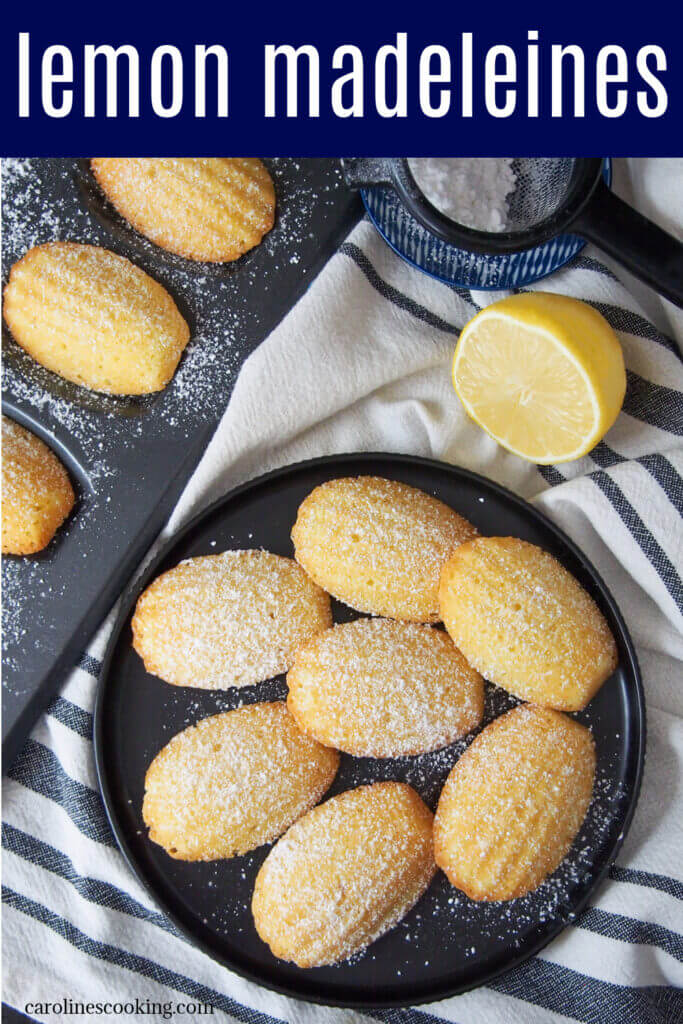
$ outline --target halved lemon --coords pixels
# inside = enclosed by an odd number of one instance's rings
[[[453,384],[468,414],[500,444],[517,455],[542,465],[574,460],[588,453],[601,439],[616,420],[625,396],[626,378],[622,349],[615,332],[598,312],[580,300],[550,293],[538,292],[511,296],[486,307],[462,328],[453,359]]]

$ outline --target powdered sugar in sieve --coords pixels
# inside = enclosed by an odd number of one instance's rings
[[[506,230],[508,226],[508,203],[517,183],[512,158],[435,158],[408,158],[408,164],[418,186],[426,198],[441,212],[459,224],[476,230],[494,232]]]

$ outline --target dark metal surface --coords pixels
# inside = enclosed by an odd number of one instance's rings
[[[3,410],[43,438],[66,463],[78,491],[78,506],[47,550],[33,558],[3,558],[3,753],[8,766],[41,708],[59,686],[167,519],[223,413],[242,362],[290,309],[363,211],[360,199],[343,184],[336,160],[323,159],[267,161],[276,183],[277,224],[259,247],[235,263],[215,266],[194,263],[164,252],[131,229],[104,200],[83,160],[3,161],[3,279],[29,246],[57,238],[103,245],[131,259],[168,288],[191,327],[192,337],[174,380],[162,394],[141,399],[112,398],[72,385],[34,363],[13,341],[3,326]]]
[[[486,982],[538,951],[578,914],[616,855],[630,823],[639,790],[645,749],[645,718],[642,686],[634,649],[619,610],[600,577],[575,545],[537,509],[490,481],[457,467],[408,456],[358,454],[320,459],[279,470],[244,485],[216,503],[173,538],[126,595],[103,665],[95,712],[95,751],[101,788],[112,827],[126,859],[152,897],[192,942],[232,969],[265,986],[314,1002],[364,1007],[413,1004],[443,998]],[[399,926],[372,945],[365,954],[341,965],[305,971],[275,958],[256,935],[250,910],[254,878],[269,849],[265,845],[247,856],[211,863],[186,863],[172,859],[148,839],[141,815],[144,775],[152,759],[177,731],[213,713],[256,701],[285,697],[284,676],[243,690],[208,691],[170,686],[147,673],[131,645],[130,619],[138,594],[154,577],[185,558],[235,548],[263,547],[281,555],[292,555],[290,532],[299,503],[317,484],[340,475],[374,474],[404,481],[434,494],[472,521],[484,535],[515,535],[539,544],[556,556],[591,593],[608,620],[618,644],[620,666],[578,718],[593,728],[598,758],[594,798],[583,827],[562,867],[533,894],[507,903],[476,904],[451,887],[440,872],[428,892]],[[381,761],[344,755],[331,794],[367,782],[390,777],[412,783],[433,809],[448,771],[466,745],[465,740],[434,754]],[[487,686],[486,721],[516,703],[504,691]],[[357,614],[334,602],[335,621],[354,619]]]
[[[34,1018],[29,1017],[8,1005],[3,1003],[2,1006],[2,1018],[3,1024],[25,1024],[29,1021],[34,1021]]]

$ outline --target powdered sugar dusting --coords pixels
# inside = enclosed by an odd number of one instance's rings
[[[476,230],[494,232],[504,231],[508,225],[507,201],[516,184],[512,158],[462,158],[410,158],[408,164],[417,184],[425,196],[438,210],[457,223]]]
[[[453,510],[423,491],[393,480],[369,476],[328,481],[313,490],[300,506],[292,532],[296,557],[310,575],[331,594],[359,611],[413,621],[432,622],[439,620],[438,587],[441,568],[455,546],[476,535],[476,529]]]
[[[288,705],[299,722],[321,741],[352,754],[381,757],[420,753],[447,745],[479,724],[483,710],[483,680],[473,671],[445,633],[432,627],[381,619],[361,619],[319,634],[300,649],[287,678],[289,690]]]
[[[440,593],[440,607],[447,629],[467,658],[485,677],[521,697],[563,710],[577,710],[583,707],[617,666],[616,644],[605,619],[588,593],[554,557],[536,545],[514,538],[490,537],[477,539],[456,549],[443,572]]]
[[[143,816],[150,830],[150,838],[164,847],[170,855],[189,860],[212,860],[244,853],[274,839],[319,800],[333,780],[338,764],[338,754],[316,743],[298,729],[282,703],[261,703],[210,717],[176,735],[156,756],[146,775]]]
[[[431,814],[410,787],[395,783],[380,783],[343,793],[319,807],[295,824],[270,852],[256,880],[253,905],[256,927],[276,955],[305,967],[323,965],[342,960],[366,947],[397,924],[425,891],[435,872],[432,849]]]
[[[295,648],[332,623],[329,597],[312,581],[294,561],[263,551],[239,550],[187,560],[154,581],[139,598],[132,625],[135,649],[144,658],[146,669],[172,684],[213,689],[250,685],[272,677],[290,668]]]
[[[33,246],[58,239],[100,245],[128,258],[168,291],[191,328],[191,337],[171,383],[157,395],[139,398],[110,396],[71,384],[32,361],[3,327],[4,372],[2,393],[10,414],[33,429],[38,420],[50,445],[60,455],[79,491],[76,512],[41,558],[39,569],[27,559],[4,561],[4,685],[11,692],[27,689],[26,672],[43,674],[110,578],[115,565],[149,524],[165,489],[186,478],[202,452],[226,405],[241,364],[252,348],[272,329],[330,250],[349,198],[333,161],[267,160],[276,191],[276,224],[261,245],[232,265],[218,266],[196,263],[163,251],[128,226],[108,205],[82,160],[3,159],[3,275],[6,282],[11,266]]]

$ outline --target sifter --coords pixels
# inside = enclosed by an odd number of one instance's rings
[[[433,236],[464,251],[493,256],[516,254],[542,245],[557,237],[572,234],[594,243],[636,276],[678,306],[683,306],[683,244],[632,208],[613,193],[604,180],[602,158],[515,158],[512,163],[516,184],[507,201],[507,220],[503,231],[483,231],[459,223],[437,209],[426,197],[417,184],[406,158],[345,158],[342,162],[347,183],[354,188],[384,187],[393,190],[409,214]]]

